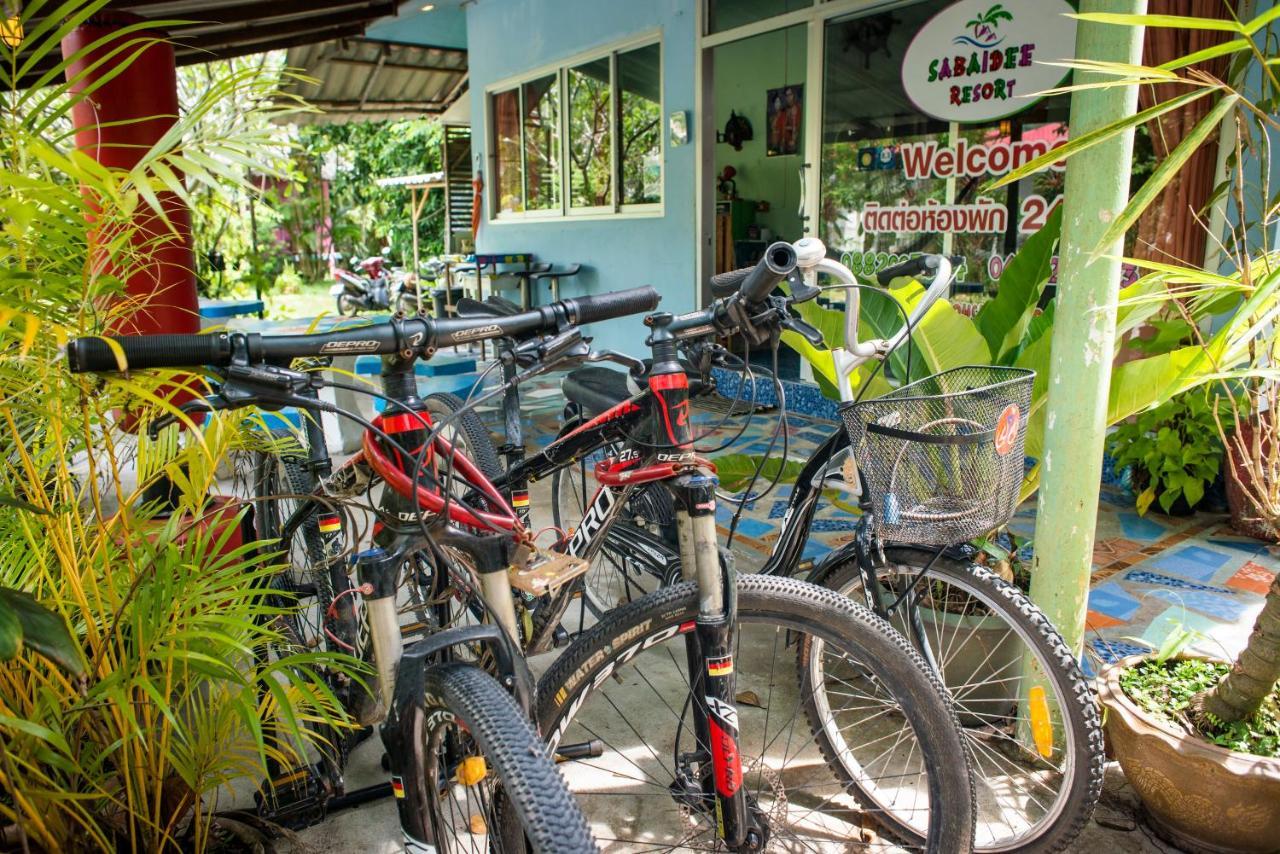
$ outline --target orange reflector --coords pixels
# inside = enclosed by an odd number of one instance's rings
[[[464,786],[473,786],[485,778],[487,771],[487,765],[484,757],[478,756],[465,757],[457,767],[456,774],[457,781]]]
[[[1045,691],[1042,686],[1037,685],[1030,688],[1028,700],[1032,735],[1038,752],[1045,758],[1049,758],[1053,751],[1053,727]]]

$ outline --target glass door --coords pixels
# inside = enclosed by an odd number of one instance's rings
[[[715,246],[715,272],[721,272],[755,264],[771,240],[796,241],[806,233],[803,177],[807,138],[808,58],[809,24],[801,24],[753,35],[710,48],[713,83],[710,91],[715,131],[710,162],[715,178],[716,241]]]

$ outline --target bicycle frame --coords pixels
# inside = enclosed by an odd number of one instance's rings
[[[761,844],[767,832],[748,806],[742,787],[733,667],[736,618],[732,567],[722,566],[715,520],[717,478],[712,464],[694,454],[688,378],[675,355],[675,340],[667,326],[658,319],[651,341],[655,358],[646,389],[555,440],[536,455],[522,460],[494,483],[497,488],[538,480],[605,446],[621,441],[627,444],[620,456],[598,463],[596,473],[600,485],[576,531],[558,546],[564,552],[589,560],[604,543],[603,533],[623,508],[630,490],[641,484],[662,482],[675,500],[683,579],[698,584],[700,608],[693,630],[685,634],[688,678],[692,696],[693,729],[699,749],[708,752],[713,775],[703,781],[683,781],[686,788],[704,787],[693,797],[703,804],[713,803],[720,835],[731,848]],[[534,648],[557,623],[573,592],[564,588],[549,606],[553,617],[544,624],[544,635],[531,639]],[[645,427],[662,442],[644,453],[634,448],[632,436]]]

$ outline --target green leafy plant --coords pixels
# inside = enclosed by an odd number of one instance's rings
[[[1280,250],[1272,244],[1280,212],[1271,182],[1273,140],[1280,131],[1280,82],[1274,50],[1280,5],[1246,21],[1169,15],[1081,14],[1076,17],[1094,24],[1149,28],[1182,27],[1221,32],[1221,42],[1155,67],[1079,60],[1063,64],[1089,78],[1061,91],[1142,86],[1164,96],[1155,105],[1071,140],[1048,157],[1037,158],[996,181],[995,186],[1016,181],[1050,165],[1198,101],[1207,106],[1202,118],[1172,147],[1100,238],[1099,246],[1112,245],[1170,185],[1191,157],[1224,126],[1232,128],[1227,156],[1228,179],[1214,189],[1207,207],[1216,208],[1228,224],[1222,235],[1212,235],[1224,271],[1128,258],[1147,271],[1148,292],[1122,294],[1121,311],[1174,313],[1193,343],[1174,352],[1191,354],[1171,380],[1159,375],[1149,378],[1166,398],[1203,378],[1232,403],[1228,417],[1215,417],[1216,434],[1230,454],[1229,478],[1243,492],[1259,523],[1280,539],[1280,338],[1274,329],[1280,310]],[[1274,688],[1280,678],[1280,576],[1270,587],[1245,649],[1231,667],[1206,680],[1189,702],[1188,715],[1202,732],[1240,722],[1247,728],[1264,707],[1274,710]],[[1211,73],[1203,63],[1222,58],[1228,70],[1222,76]],[[1226,307],[1234,309],[1211,326],[1200,321]]]
[[[1214,687],[1231,669],[1229,664],[1196,658],[1169,657],[1164,659],[1154,658],[1127,669],[1120,677],[1120,684],[1126,695],[1150,715],[1173,726],[1194,731],[1212,743],[1231,750],[1265,757],[1280,758],[1280,692],[1271,691],[1257,711],[1247,718],[1227,723],[1220,722],[1203,724],[1193,723],[1190,714],[1197,697]]]
[[[1200,503],[1207,487],[1220,473],[1224,450],[1217,434],[1215,405],[1219,399],[1213,398],[1202,389],[1186,393],[1136,415],[1132,420],[1117,427],[1109,438],[1108,445],[1118,467],[1131,466],[1138,513],[1144,515],[1154,502],[1167,514],[1181,498],[1192,510]]]
[[[40,605],[33,596],[18,590],[0,587],[0,661],[10,661],[18,657],[25,647],[56,663],[69,673],[76,676],[83,675],[85,667],[80,650],[72,638],[65,624],[56,614]]]
[[[138,214],[163,211],[159,198],[165,191],[190,202],[193,186],[248,192],[228,162],[270,172],[258,123],[204,121],[226,99],[281,118],[297,105],[277,89],[280,78],[237,67],[218,74],[133,169],[105,168],[74,147],[69,111],[78,98],[95,97],[94,86],[75,94],[65,75],[95,44],[64,60],[60,39],[106,6],[106,1],[53,3],[31,0],[21,5],[25,40],[19,49],[1,46],[0,183],[0,478],[0,588],[0,614],[16,616],[23,633],[18,647],[12,619],[0,616],[6,662],[0,669],[0,827],[6,839],[31,850],[203,850],[209,844],[220,787],[237,777],[261,780],[269,759],[291,765],[313,740],[321,722],[346,720],[334,697],[306,665],[321,659],[318,653],[294,650],[278,626],[280,613],[290,605],[269,586],[281,557],[252,542],[236,542],[247,508],[209,500],[218,491],[217,466],[234,451],[255,447],[254,435],[239,429],[240,416],[214,417],[203,429],[169,430],[156,441],[122,431],[120,414],[130,409],[143,420],[173,409],[172,396],[178,388],[201,390],[201,379],[175,372],[98,378],[68,375],[63,345],[72,336],[99,334],[145,301],[125,299],[123,282],[174,236],[167,228],[140,230]],[[111,61],[126,64],[154,41],[154,22],[121,29],[123,46]],[[172,483],[177,509],[165,517],[144,496],[164,477]],[[15,85],[31,68],[49,69],[38,87]],[[351,662],[332,656],[330,665],[349,668]]]

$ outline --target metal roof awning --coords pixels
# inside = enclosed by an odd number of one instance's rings
[[[377,179],[376,184],[381,187],[398,187],[412,189],[427,189],[445,186],[445,174],[442,170],[437,172]]]
[[[291,48],[287,55],[286,64],[319,81],[318,85],[293,82],[289,88],[325,112],[318,114],[307,114],[291,119],[300,122],[334,122],[407,118],[440,114],[455,102],[466,89],[468,77],[467,53],[463,49],[429,45],[421,45],[363,38],[350,38]]]
[[[167,27],[166,31],[174,46],[176,63],[182,66],[361,35],[369,25],[380,19],[398,14],[399,0],[223,0],[113,0],[99,15],[107,20],[115,13],[127,13],[155,21],[179,21],[188,22]],[[45,69],[37,66],[20,84],[31,85]],[[27,23],[27,30],[33,30],[39,17]]]

